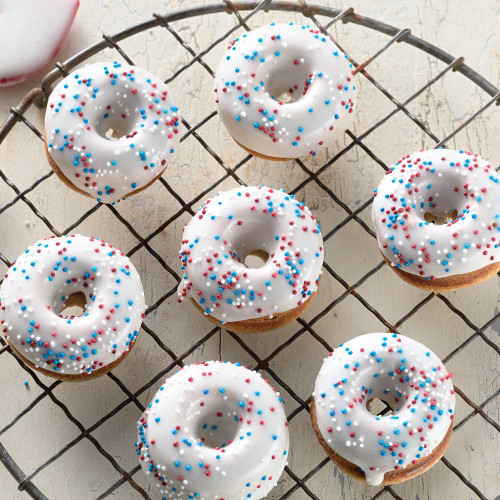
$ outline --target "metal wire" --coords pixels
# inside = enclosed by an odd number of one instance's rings
[[[455,58],[436,47],[412,35],[408,29],[399,30],[386,24],[355,14],[352,8],[343,10],[307,4],[304,0],[295,3],[269,0],[246,2],[224,0],[220,3],[162,15],[154,14],[151,19],[111,36],[104,34],[103,40],[61,63],[42,80],[41,88],[33,89],[10,114],[0,130],[0,145],[15,125],[21,122],[43,142],[43,134],[23,115],[33,105],[44,105],[54,82],[93,55],[106,48],[113,48],[130,64],[134,63],[117,42],[148,29],[157,28],[165,29],[193,57],[166,81],[171,81],[197,62],[213,77],[214,71],[202,58],[239,28],[249,29],[247,21],[260,10],[299,12],[311,20],[321,31],[330,36],[329,30],[336,22],[353,23],[385,34],[391,37],[383,48],[360,64],[350,58],[357,71],[395,105],[395,109],[357,137],[350,131],[346,132],[352,141],[314,173],[301,159],[295,163],[308,177],[290,192],[297,193],[310,183],[314,183],[346,213],[346,217],[323,237],[326,242],[348,223],[354,221],[370,236],[375,237],[375,233],[359,216],[371,206],[372,198],[353,210],[321,180],[321,176],[352,148],[359,145],[381,168],[387,170],[387,165],[362,141],[398,113],[403,112],[439,146],[443,145],[493,104],[500,104],[500,91],[465,64],[463,58]],[[63,382],[57,381],[48,386],[41,382],[36,373],[17,359],[8,345],[0,337],[0,356],[8,354],[14,357],[42,392],[0,431],[0,437],[47,397],[64,412],[66,417],[79,431],[78,436],[26,476],[0,442],[0,460],[19,484],[19,489],[38,500],[47,500],[45,496],[32,482],[44,468],[56,461],[83,439],[87,439],[122,477],[98,496],[99,500],[109,498],[127,481],[143,498],[151,498],[134,480],[134,476],[140,469],[139,465],[126,472],[91,434],[129,404],[133,404],[141,411],[145,410],[138,398],[177,366],[182,367],[185,359],[214,336],[221,335],[221,328],[214,327],[180,356],[164,343],[149,324],[148,316],[177,291],[175,286],[148,307],[142,329],[172,359],[168,366],[135,392],[131,392],[113,372],[106,374],[125,395],[123,401],[87,429],[54,394],[54,389]],[[237,334],[227,332],[255,361],[254,369],[266,372],[299,404],[288,416],[289,422],[303,411],[309,412],[310,397],[304,401],[270,366],[271,361],[288,348],[300,337],[308,334],[328,351],[333,349],[314,328],[315,324],[351,295],[391,331],[395,332],[425,305],[437,298],[473,332],[442,360],[447,363],[476,339],[480,339],[500,356],[500,347],[485,335],[485,330],[500,318],[500,312],[478,327],[444,295],[430,293],[397,321],[393,325],[357,291],[360,286],[383,268],[386,264],[382,261],[353,284],[349,284],[325,261],[324,270],[346,290],[309,321],[298,318],[299,330],[262,360]],[[460,72],[491,97],[489,101],[441,140],[423,123],[407,109],[407,105],[450,72]],[[367,67],[395,43],[405,43],[424,51],[446,63],[446,68],[402,103],[368,73]],[[216,116],[213,110],[199,123],[192,125],[182,118],[187,131],[181,141],[192,135],[221,167],[225,173],[209,187],[187,202],[163,179],[159,179],[167,192],[179,202],[181,208],[152,233],[143,237],[113,206],[105,206],[139,242],[126,255],[131,256],[143,248],[179,283],[180,277],[148,243],[185,213],[193,215],[193,207],[222,182],[230,177],[241,185],[246,185],[237,172],[253,157],[249,155],[232,167],[226,164],[197,132]],[[233,27],[205,49],[198,53],[175,31],[172,22],[197,16],[223,12],[233,15],[236,21]],[[16,194],[12,200],[0,208],[0,214],[22,201],[55,235],[68,234],[104,205],[98,203],[65,229],[58,230],[26,196],[52,176],[50,170],[22,192],[0,168],[0,179]],[[485,413],[484,408],[500,395],[500,387],[482,403],[476,404],[460,388],[455,387],[457,395],[473,410],[454,426],[454,432],[458,431],[470,420],[478,415],[499,433],[500,425]],[[295,484],[281,496],[281,500],[289,498],[298,491],[310,498],[318,499],[306,483],[331,461],[326,457],[301,478],[287,466],[285,472]],[[474,483],[446,459],[442,458],[444,465],[472,492],[482,499],[487,499]],[[373,496],[374,500],[387,493],[397,500],[402,498],[390,487],[383,487]],[[331,18],[325,27],[317,19],[318,15]],[[9,267],[12,263],[0,252],[0,260]]]

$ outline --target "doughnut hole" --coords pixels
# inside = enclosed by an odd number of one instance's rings
[[[124,134],[120,131],[116,129],[112,128],[109,128],[105,133],[105,137],[110,140],[117,140],[121,138]]]
[[[234,261],[240,265],[244,265],[248,269],[258,269],[263,267],[269,260],[270,255],[274,253],[279,243],[275,238],[276,228],[275,219],[270,216],[263,219],[255,220],[245,220],[244,224],[238,226],[239,216],[235,216],[233,221],[221,236],[227,239],[229,248],[231,248]]]
[[[461,217],[465,208],[471,202],[471,198],[463,196],[463,180],[454,172],[450,172],[450,177],[445,179],[441,178],[436,179],[432,178],[422,179],[415,187],[415,192],[411,201],[416,205],[419,219],[433,225],[446,225],[455,222],[457,218]]]
[[[231,444],[236,437],[240,428],[240,422],[238,417],[241,412],[237,412],[238,403],[229,399],[218,398],[200,400],[193,404],[187,418],[193,433],[195,439],[202,442],[205,447],[216,449],[223,448]]]
[[[372,398],[367,401],[366,406],[367,410],[371,413],[376,416],[388,416],[393,414],[392,408],[390,404],[383,400],[378,398]]]
[[[445,214],[440,214],[429,212],[425,212],[424,219],[428,222],[432,224],[439,225],[449,224],[456,219],[458,215],[458,212],[455,208],[451,213]]]
[[[129,113],[119,108],[115,112],[112,108],[106,112],[107,118],[99,117],[94,126],[94,131],[106,141],[117,141],[131,136],[135,130],[136,121]]]
[[[252,269],[257,269],[263,267],[269,259],[269,253],[264,250],[254,250],[249,252],[243,261],[246,267]]]
[[[61,310],[56,313],[61,317],[73,319],[73,318],[82,316],[85,312],[87,307],[87,302],[86,297],[84,293],[79,291],[72,294],[65,298],[65,300],[61,302],[60,306]]]
[[[288,61],[279,61],[274,64],[269,74],[265,87],[267,93],[276,101],[286,103],[292,103],[298,101],[305,93],[311,89],[314,81],[310,84],[306,84],[313,72],[309,64],[303,63],[297,60],[298,64],[292,64]]]
[[[367,379],[375,375],[379,375],[377,385],[366,387],[367,393],[365,407],[369,413],[379,418],[391,418],[392,415],[396,415],[401,411],[405,410],[407,401],[406,398],[407,395],[412,398],[415,391],[410,385],[412,379],[408,377],[408,381],[405,372],[406,368],[402,365],[398,364],[394,364],[385,367],[386,373],[381,377],[378,369],[374,367]]]
[[[292,98],[292,94],[288,91],[284,92],[283,92],[275,99],[279,102],[288,103],[292,102],[293,96]]]

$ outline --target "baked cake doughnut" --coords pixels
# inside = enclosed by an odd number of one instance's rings
[[[476,154],[460,150],[438,149],[418,152],[404,157],[389,170],[376,190],[372,210],[372,218],[377,234],[378,244],[384,258],[402,279],[422,289],[436,292],[461,288],[484,281],[500,270],[500,187],[498,174],[489,163]]]
[[[215,75],[215,88],[217,109],[220,117],[229,133],[238,144],[251,153],[266,159],[281,160],[313,155],[332,144],[347,128],[353,120],[356,90],[351,64],[330,38],[308,26],[272,23],[241,35],[229,45]]]
[[[145,310],[144,295],[140,277],[130,260],[118,249],[98,239],[75,235],[42,239],[27,249],[10,268],[4,278],[0,291],[0,328],[11,347],[19,358],[45,375],[64,380],[79,381],[102,375],[119,364],[135,343]],[[65,317],[61,314],[65,308],[78,305],[85,311],[78,317]]]
[[[307,207],[283,190],[272,189],[262,186],[240,187],[218,194],[205,202],[184,229],[180,257],[184,274],[178,290],[179,302],[189,296],[197,308],[216,324],[234,332],[251,333],[277,329],[298,317],[309,305],[318,287],[324,255],[323,241],[319,225]],[[258,255],[265,263],[261,268],[250,268],[245,265],[245,258],[249,255]]]
[[[148,187],[161,175],[174,155],[180,138],[178,128],[179,120],[178,109],[173,103],[167,87],[162,80],[146,70],[126,64],[100,62],[76,70],[59,83],[50,96],[45,117],[45,144],[48,161],[61,180],[74,190],[104,203],[115,203]]]
[[[79,0],[0,0],[0,31],[1,35],[0,52],[0,87],[11,85],[24,81],[39,71],[55,57],[69,32],[79,6]]]
[[[311,407],[311,419],[316,436],[331,459],[341,470],[356,479],[374,486],[399,483],[423,473],[435,464],[444,453],[451,439],[455,400],[451,376],[437,356],[425,346],[410,338],[390,333],[372,333],[357,337],[341,345],[326,358],[316,380]],[[369,411],[369,403],[376,398],[385,401],[392,409],[392,414],[376,416]]]
[[[287,463],[289,440],[288,425],[281,398],[260,374],[236,364],[216,360],[187,366],[165,381],[138,422],[138,441],[134,444],[144,472],[163,498],[213,500],[257,500],[265,497],[276,484]]]

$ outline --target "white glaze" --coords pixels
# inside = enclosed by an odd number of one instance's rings
[[[286,417],[280,396],[259,374],[237,364],[215,361],[189,365],[166,380],[154,397],[138,423],[138,440],[135,444],[142,468],[164,499],[235,500],[262,499],[275,486],[287,462],[289,437]]]
[[[402,468],[430,454],[443,439],[451,425],[455,403],[455,399],[451,376],[437,356],[425,346],[410,338],[390,333],[373,333],[357,337],[341,345],[326,358],[317,377],[313,394],[319,431],[327,443],[335,452],[362,469],[369,484],[378,485],[383,481],[385,473],[395,469]],[[385,401],[394,409],[393,414],[379,417],[369,412],[366,406],[367,402],[375,397]]]
[[[136,190],[145,186],[161,174],[173,157],[180,139],[178,109],[173,103],[167,87],[162,80],[146,70],[126,64],[100,62],[76,70],[58,84],[50,96],[45,119],[48,148],[51,156],[66,177],[77,187],[103,203],[114,203]],[[111,129],[118,131],[120,138],[116,140],[107,139],[106,134]]]
[[[30,247],[19,257],[5,276],[0,292],[0,327],[8,341],[27,359],[38,367],[61,374],[71,375],[88,374],[115,361],[129,350],[137,337],[145,309],[144,295],[140,277],[130,260],[118,249],[97,239],[76,235],[43,239]],[[83,316],[65,319],[58,314],[64,310],[66,298],[78,292],[85,293],[87,304]]]
[[[79,5],[79,0],[0,0],[0,87],[10,85],[24,81],[43,68],[57,53],[71,26]]]
[[[500,189],[499,176],[488,162],[477,155],[460,150],[437,149],[418,152],[405,156],[391,168],[376,190],[372,210],[372,218],[376,229],[379,246],[383,254],[393,265],[409,273],[431,279],[472,272],[500,260]],[[423,217],[428,212],[439,215],[448,215],[457,209],[458,217],[449,223],[440,225],[427,222]]]
[[[205,202],[184,229],[180,256],[183,266],[184,275],[179,287],[179,302],[188,296],[193,298],[205,312],[224,323],[274,315],[298,307],[317,290],[324,256],[323,241],[319,225],[307,207],[283,190],[272,189],[262,186],[235,188],[225,192],[220,192],[213,198]],[[271,256],[261,268],[247,268],[244,263],[246,255],[256,250],[264,250]]]
[[[316,153],[332,144],[350,126],[354,115],[353,110],[356,100],[356,87],[352,73],[352,66],[331,39],[308,26],[274,23],[243,34],[230,44],[218,68],[215,79],[215,88],[218,113],[231,136],[247,148],[268,156],[283,158],[293,158]],[[291,100],[286,103],[281,101],[280,95],[292,89]]]

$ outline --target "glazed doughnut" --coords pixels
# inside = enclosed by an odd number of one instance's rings
[[[162,80],[146,70],[126,64],[101,62],[86,66],[71,73],[58,84],[50,96],[45,118],[45,143],[47,157],[51,166],[65,184],[80,193],[95,198],[98,202],[115,203],[146,188],[160,176],[175,153],[180,138],[178,128],[179,120],[178,109],[173,103],[167,87]]]
[[[145,309],[143,289],[139,275],[130,260],[118,249],[95,238],[89,238],[79,235],[71,235],[40,240],[25,251],[10,268],[4,278],[0,292],[0,328],[14,352],[27,364],[46,375],[64,380],[80,381],[104,374],[116,366],[132,348],[138,335]],[[85,312],[79,317],[64,317],[61,313],[65,308],[79,304]]]
[[[312,155],[329,146],[346,130],[353,120],[356,97],[356,89],[351,64],[330,38],[309,26],[273,23],[243,34],[230,44],[217,70],[214,88],[218,113],[229,133],[238,144],[248,151],[266,159],[280,160]]]
[[[69,32],[79,6],[79,0],[0,0],[0,31],[2,39],[0,45],[0,87],[16,84],[26,80],[42,69],[55,57]]]
[[[384,258],[401,278],[413,285],[426,290],[437,291],[459,289],[485,280],[500,270],[500,191],[499,176],[491,165],[476,154],[460,150],[437,149],[417,152],[404,157],[389,170],[376,190],[372,210],[372,217],[377,234],[378,244]]]
[[[436,355],[423,345],[410,338],[390,333],[372,333],[357,337],[341,345],[326,358],[316,380],[311,407],[311,419],[318,439],[330,457],[339,468],[354,478],[372,485],[386,485],[402,482],[424,472],[437,462],[446,449],[451,438],[455,399],[451,376]],[[366,405],[376,398],[385,401],[392,409],[392,414],[378,416],[371,413]]]
[[[281,397],[258,373],[236,364],[216,360],[187,366],[165,381],[145,411],[138,423],[138,440],[135,444],[142,468],[153,485],[157,487],[163,499],[243,500],[264,498],[276,484],[287,463],[289,440],[288,425]]]
[[[180,257],[184,274],[178,290],[179,302],[189,296],[197,308],[216,324],[223,324],[227,330],[243,333],[253,333],[279,328],[299,316],[309,305],[319,283],[324,255],[323,241],[319,225],[307,207],[283,190],[272,189],[262,186],[235,188],[225,192],[220,192],[213,198],[205,202],[184,229]],[[258,255],[266,262],[261,268],[248,268],[245,264],[245,258],[249,255]]]

